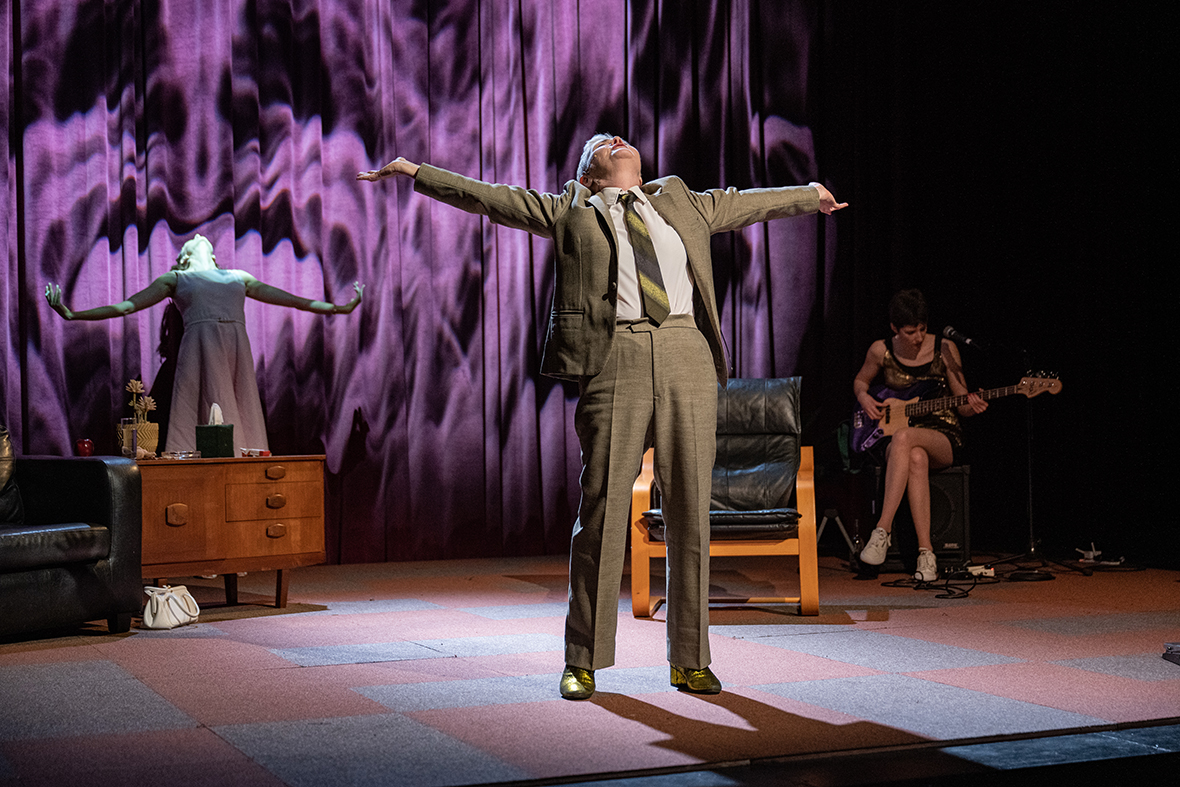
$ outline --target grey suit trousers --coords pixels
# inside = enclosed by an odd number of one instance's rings
[[[667,633],[669,662],[681,667],[700,670],[711,662],[708,639],[709,508],[716,441],[717,380],[711,349],[690,315],[671,315],[658,327],[648,321],[619,324],[603,371],[583,380],[574,421],[582,452],[581,503],[571,542],[569,608],[566,624],[565,663],[589,670],[613,665],[621,583],[629,524],[631,492],[646,448],[654,446],[655,472],[666,524],[667,562]]]

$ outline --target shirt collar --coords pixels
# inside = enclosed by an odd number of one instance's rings
[[[604,203],[609,207],[614,206],[618,201],[624,190],[616,187],[605,187],[599,192]],[[627,190],[636,195],[638,202],[646,204],[648,200],[647,195],[637,186]]]

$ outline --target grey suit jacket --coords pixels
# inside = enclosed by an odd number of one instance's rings
[[[596,375],[603,367],[613,341],[616,320],[617,260],[614,237],[599,212],[590,203],[591,191],[573,180],[557,195],[515,186],[487,183],[423,164],[416,175],[415,191],[468,212],[483,215],[495,223],[553,239],[555,246],[555,286],[551,313],[543,354],[541,373],[565,380]],[[723,385],[728,375],[714,288],[710,244],[711,234],[737,229],[766,220],[818,212],[820,204],[818,190],[811,186],[740,190],[732,188],[693,192],[677,177],[665,177],[642,185],[656,210],[682,238],[696,289],[696,320],[711,348],[718,379]]]

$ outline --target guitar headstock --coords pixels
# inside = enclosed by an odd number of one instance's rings
[[[1053,394],[1059,393],[1062,387],[1062,383],[1054,374],[1043,372],[1029,372],[1015,387],[1017,393],[1021,393],[1030,398],[1039,394],[1046,392]]]

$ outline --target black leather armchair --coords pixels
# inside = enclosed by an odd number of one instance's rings
[[[33,456],[14,458],[12,478],[23,502],[23,522],[0,524],[0,636],[67,627],[105,618],[112,633],[126,632],[142,608],[141,553],[142,526],[140,473],[134,461],[120,457],[63,457]]]
[[[797,555],[800,595],[788,597],[732,599],[711,598],[710,602],[773,603],[799,604],[800,615],[818,615],[819,603],[813,447],[801,445],[800,391],[801,377],[769,379],[731,379],[718,393],[717,457],[713,470],[710,521],[710,556]],[[650,560],[667,555],[650,451],[632,491],[631,572],[633,616],[650,617],[664,600],[650,591]]]

